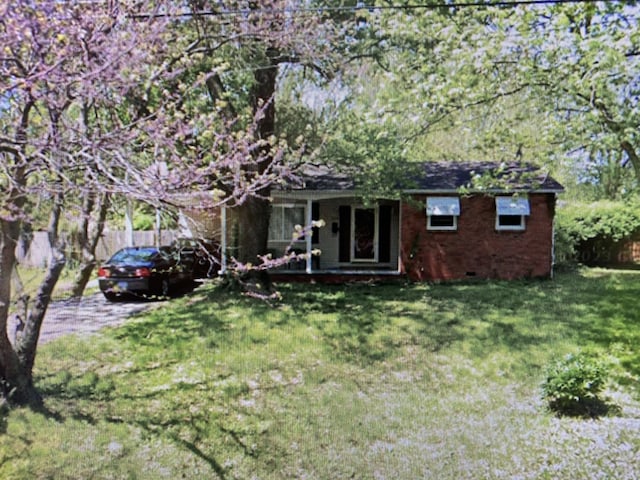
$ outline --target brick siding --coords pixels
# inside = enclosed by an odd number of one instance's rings
[[[554,194],[530,194],[529,198],[531,214],[526,217],[526,227],[524,231],[497,231],[495,227],[496,212],[495,197],[477,195],[460,198],[461,213],[458,219],[457,231],[432,231],[425,229],[427,221],[425,207],[426,195],[416,196],[417,204],[405,202],[402,209],[402,232],[401,259],[403,272],[416,281],[430,281],[472,278],[487,278],[510,279],[536,277],[547,277],[551,275],[553,222],[555,199]]]

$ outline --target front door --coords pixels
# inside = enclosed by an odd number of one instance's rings
[[[352,211],[352,251],[351,260],[355,262],[378,262],[378,213],[377,208],[367,208],[355,207]]]
[[[353,207],[349,205],[343,205],[339,207],[338,239],[339,257],[339,263],[344,264],[362,262],[390,263],[391,259],[391,247],[393,207],[388,204],[382,204],[375,208]],[[396,229],[393,234],[397,235]]]

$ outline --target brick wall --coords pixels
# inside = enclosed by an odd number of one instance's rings
[[[417,206],[405,201],[402,211],[402,269],[412,280],[447,280],[469,278],[490,278],[511,279],[527,277],[547,277],[551,274],[552,252],[552,227],[556,196],[552,194],[533,194],[529,196],[531,215],[526,218],[526,229],[522,231],[497,231],[495,227],[496,210],[494,197],[477,195],[460,198],[461,213],[459,217],[457,230],[450,232],[435,232],[426,229],[425,196],[416,196]]]

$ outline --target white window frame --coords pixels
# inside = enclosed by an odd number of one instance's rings
[[[426,198],[427,230],[434,231],[456,231],[458,227],[458,218],[460,214],[460,208],[459,197],[439,197],[431,196]],[[432,217],[452,217],[453,224],[448,226],[432,225]]]
[[[496,197],[496,210],[495,229],[498,231],[522,231],[526,230],[526,216],[530,215],[530,207],[528,198],[510,197],[501,196],[503,197]],[[504,225],[501,221],[502,217],[520,217],[520,221],[518,225]]]
[[[427,215],[427,230],[434,231],[456,231],[458,227],[457,220],[458,216],[454,215]],[[433,225],[431,219],[435,217],[451,217],[453,221],[453,224],[449,226],[441,225]]]
[[[285,224],[284,209],[301,209],[303,213],[302,217],[303,221],[299,226],[304,227],[304,222],[307,217],[307,210],[306,205],[293,203],[291,204],[273,204],[272,207],[268,241],[271,242],[291,242],[293,239],[294,229],[295,225],[290,226],[290,230]],[[273,216],[279,214],[281,215],[281,225],[282,225],[279,237],[272,237],[272,222]],[[294,240],[297,242],[301,242],[305,240],[304,236]]]
[[[526,224],[525,215],[519,215],[520,219],[520,225],[503,225],[501,222],[501,218],[508,216],[518,216],[516,215],[496,215],[496,222],[495,226],[496,230],[501,231],[522,231],[526,230]]]
[[[378,263],[379,259],[379,208],[378,204],[373,207],[366,207],[362,205],[356,205],[351,207],[351,231],[350,254],[350,259],[352,263]],[[357,209],[366,210],[374,210],[374,243],[373,248],[375,257],[366,259],[355,257],[355,227],[356,211]]]

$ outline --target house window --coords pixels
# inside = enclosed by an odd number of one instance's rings
[[[525,217],[530,215],[530,207],[528,199],[516,197],[496,197],[496,230],[517,231],[525,230]]]
[[[460,203],[458,197],[428,197],[426,203],[427,225],[427,230],[435,230],[450,231],[457,230],[457,220],[460,213]]]
[[[269,241],[283,241],[290,242],[294,237],[296,226],[305,226],[306,210],[304,206],[292,204],[280,204],[272,206],[271,216],[269,224]],[[303,240],[303,237],[295,239],[298,240]]]

